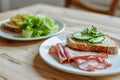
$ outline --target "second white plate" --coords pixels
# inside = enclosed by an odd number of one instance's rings
[[[20,34],[16,33],[13,33],[5,30],[1,28],[1,24],[9,21],[9,19],[5,20],[4,20],[0,22],[0,37],[1,37],[12,40],[24,41],[28,41],[35,40],[44,39],[58,34],[62,32],[65,28],[65,26],[61,21],[54,19],[56,24],[60,25],[59,26],[59,29],[56,31],[46,36],[42,36],[37,38],[22,38],[21,39]]]

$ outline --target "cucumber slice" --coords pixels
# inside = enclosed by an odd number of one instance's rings
[[[90,39],[89,42],[92,43],[100,43],[106,38],[104,36],[100,36],[100,37]]]
[[[76,32],[72,34],[73,38],[77,39],[78,40],[88,40],[92,38],[89,36],[82,36],[80,32]]]

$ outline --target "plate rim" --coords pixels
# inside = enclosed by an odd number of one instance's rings
[[[86,75],[86,76],[107,76],[107,75],[113,75],[113,74],[117,74],[120,73],[120,70],[118,72],[112,71],[112,73],[104,72],[104,74],[103,73],[96,73],[96,71],[92,73],[90,72],[79,70],[85,73],[81,73],[81,72],[74,72],[74,71],[71,71],[68,69],[66,70],[62,68],[57,66],[57,65],[54,65],[50,63],[45,58],[43,58],[43,56],[41,55],[41,48],[45,42],[47,42],[49,40],[55,37],[59,38],[59,36],[66,36],[67,34],[62,34],[52,37],[46,40],[39,46],[39,56],[41,56],[42,59],[48,64],[51,66],[55,68],[64,71],[64,72],[72,73],[72,74],[77,74],[77,75]],[[113,37],[113,38],[117,40],[120,41],[120,39],[119,38],[115,38]],[[59,65],[62,65],[62,64],[59,64]],[[119,47],[120,47],[120,46]],[[120,49],[120,48],[119,48]]]
[[[60,28],[55,32],[46,36],[44,36],[36,38],[22,38],[12,37],[8,37],[1,34],[0,34],[0,37],[11,40],[22,41],[28,41],[39,40],[44,39],[57,35],[61,33],[65,30],[65,24],[61,21],[57,19],[54,18],[54,19],[56,23],[61,23],[57,25],[63,25],[58,27]],[[7,19],[0,21],[0,27],[1,29],[1,24],[5,22],[7,22],[11,19]],[[1,31],[4,32],[3,30],[0,30],[0,32],[1,33]],[[12,32],[10,32],[11,33],[12,35]],[[13,33],[13,34],[14,34],[15,33]]]

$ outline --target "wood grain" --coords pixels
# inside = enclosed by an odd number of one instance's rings
[[[78,75],[73,74],[61,71],[50,66],[42,60],[43,59],[39,56],[38,51],[40,44],[45,40],[27,41],[18,41],[8,40],[0,37],[0,80],[119,80],[120,78],[120,74],[117,74],[108,76],[94,77]],[[92,13],[88,13],[80,11],[63,8],[42,4],[36,4],[38,5],[34,5],[18,9],[11,11],[0,13],[0,20],[3,20],[8,18],[16,14],[25,13],[29,13],[42,14],[50,16],[62,21],[66,26],[66,27],[63,33],[68,33],[80,30],[87,26],[94,25],[101,25],[100,28],[102,31],[114,37],[119,37],[120,39],[120,29],[119,31],[120,25],[120,19],[115,17],[111,17],[109,16]]]

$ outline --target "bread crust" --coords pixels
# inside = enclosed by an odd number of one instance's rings
[[[22,32],[21,31],[21,29],[19,27],[12,25],[9,23],[3,23],[1,26],[2,28],[11,32],[18,33]]]
[[[71,38],[69,34],[67,37],[67,46],[71,47],[69,48],[77,49],[83,51],[93,52],[97,52],[101,53],[101,52],[109,54],[117,54],[118,52],[118,43],[112,39],[109,37],[109,40],[110,38],[113,42],[114,41],[115,45],[116,46],[106,46],[102,45],[92,44],[85,42],[84,43],[78,42]]]

